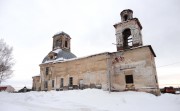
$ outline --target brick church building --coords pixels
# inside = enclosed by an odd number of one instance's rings
[[[52,50],[45,57],[40,65],[40,76],[33,76],[33,90],[41,91],[58,90],[67,90],[78,89],[93,88],[97,88],[110,91],[128,91],[126,90],[142,91],[152,93],[156,95],[160,94],[156,69],[155,60],[156,56],[151,46],[152,45],[143,45],[141,30],[142,30],[142,26],[137,18],[133,18],[133,11],[129,9],[123,10],[120,14],[121,18],[121,22],[115,24],[114,26],[116,33],[116,42],[117,52],[106,52],[88,56],[84,57],[76,57],[71,51],[70,43],[72,38],[67,34],[65,32],[61,32],[53,36],[53,41]]]

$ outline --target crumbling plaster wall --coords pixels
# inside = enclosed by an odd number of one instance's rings
[[[119,52],[109,53],[99,54],[91,56],[73,60],[65,61],[66,62],[52,63],[42,64],[40,65],[41,73],[41,90],[45,90],[44,87],[44,81],[48,81],[48,90],[56,89],[60,89],[61,78],[65,79],[64,80],[64,90],[68,89],[69,81],[69,77],[73,77],[73,85],[77,86],[77,88],[80,84],[80,81],[83,80],[84,89],[85,88],[89,88],[99,86],[101,86],[102,89],[107,90],[109,89],[114,90],[123,91],[127,89],[127,83],[126,85],[125,75],[133,75],[133,81],[134,81],[133,85],[134,89],[138,91],[153,92],[153,93],[159,90],[158,87],[156,69],[155,65],[154,56],[152,52],[148,46],[144,46],[146,47],[142,47]],[[49,74],[47,75],[46,76],[45,71],[46,67],[49,67]],[[53,79],[55,84],[54,88],[52,88],[52,81]],[[114,62],[115,58],[119,58],[119,61],[115,61]]]
[[[35,76],[34,75],[33,80],[32,90],[37,91],[41,90],[40,89],[40,76]]]
[[[54,80],[55,81],[55,85],[54,89],[59,89],[60,87],[60,79],[63,78],[64,80],[64,86],[67,90],[67,88],[69,84],[69,77],[73,77],[73,85],[79,86],[80,80],[84,80],[83,81],[84,86],[89,87],[93,87],[97,85],[100,85],[103,89],[107,89],[107,54],[99,54],[101,55],[96,55],[83,58],[64,62],[54,63],[44,64],[40,65],[41,69],[41,74],[43,77],[41,85],[42,87],[44,85],[44,81],[48,81],[48,90],[52,90],[52,82],[50,81]],[[45,75],[45,68],[48,67],[50,68],[49,74],[47,75]],[[42,90],[44,89],[43,87]]]
[[[151,89],[158,88],[157,85],[155,76],[157,76],[156,71],[154,71],[155,67],[154,61],[154,57],[152,53],[149,48],[150,47],[141,47],[143,48],[138,48],[133,50],[129,50],[122,53],[123,52],[117,52],[113,54],[112,53],[112,58],[118,57],[120,56],[124,58],[122,61],[117,62],[114,64],[112,64],[111,72],[112,78],[111,76],[112,86],[111,84],[112,89],[117,90],[125,90],[126,88],[125,74],[126,75],[133,75],[134,85],[135,90],[146,90]]]

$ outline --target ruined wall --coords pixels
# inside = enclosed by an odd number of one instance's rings
[[[155,68],[154,56],[151,51],[149,47],[140,47],[142,48],[138,48],[131,50],[130,50],[123,52],[116,52],[111,55],[112,59],[113,62],[113,60],[116,62],[112,63],[111,72],[111,79],[112,83],[111,86],[112,90],[117,90],[121,91],[126,90],[131,90],[144,91],[148,92],[157,93],[155,92],[160,90],[159,89],[157,81],[157,76]],[[125,75],[132,75],[133,77],[133,83],[128,83],[127,84]],[[119,61],[116,61],[116,58],[120,58]]]
[[[107,89],[107,55],[105,54],[99,54],[101,55],[96,55],[83,58],[75,60],[68,61],[64,62],[56,63],[42,64],[40,65],[41,69],[42,80],[41,82],[42,90],[49,90],[56,89],[60,89],[61,79],[62,77],[63,79],[63,90],[65,90],[69,88],[69,78],[72,77],[73,79],[73,89],[79,88],[80,84],[83,85],[83,88],[87,88],[92,87]],[[45,71],[46,67],[49,67],[50,70],[48,75],[44,74],[46,73]],[[48,81],[48,89],[45,89],[44,86],[44,82],[47,81]],[[54,80],[55,85],[52,88],[52,80]]]
[[[41,90],[40,89],[40,76],[33,76],[35,77],[31,77],[33,78],[33,82],[31,83],[33,83],[32,88],[32,90],[37,91]]]
[[[50,63],[42,64],[40,65],[41,73],[41,90],[65,90],[74,89],[95,88],[101,88],[105,90],[108,90],[109,86],[112,91],[114,90],[117,91],[132,90],[150,92],[158,95],[159,94],[159,90],[155,65],[154,56],[149,46],[145,46],[141,47],[124,51],[111,53],[104,53],[82,58],[56,63]],[[131,75],[133,79],[129,82],[134,81],[131,83],[127,83],[127,81],[126,77],[130,75]],[[68,80],[72,77],[73,79],[73,83],[71,87],[70,83],[70,80]],[[49,70],[49,72],[47,76],[46,74],[46,69],[48,66]],[[61,79],[63,79],[63,87],[61,87]],[[47,88],[45,88],[45,82],[47,82]]]

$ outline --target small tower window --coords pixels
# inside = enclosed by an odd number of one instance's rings
[[[68,47],[68,41],[66,39],[65,43],[65,47]]]
[[[53,59],[53,56],[50,56],[50,59]]]
[[[124,15],[124,21],[127,21],[128,17],[128,15]]]

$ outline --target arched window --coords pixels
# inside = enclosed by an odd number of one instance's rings
[[[128,49],[132,47],[132,38],[131,31],[128,27],[128,29],[125,29],[122,34],[123,34],[123,39],[124,39],[123,43],[124,49]]]
[[[124,15],[124,21],[127,21],[128,17],[128,15]]]
[[[68,46],[68,41],[66,39],[65,44],[66,49]]]
[[[68,48],[69,42],[68,44],[69,41],[67,37],[65,40],[65,47]]]

